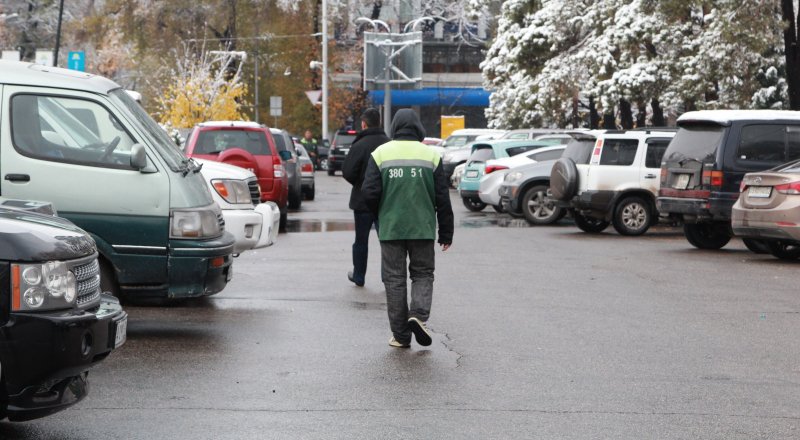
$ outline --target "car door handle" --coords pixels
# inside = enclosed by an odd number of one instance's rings
[[[643,177],[646,179],[654,179],[658,176],[654,174],[648,174]]]
[[[30,180],[30,176],[26,174],[8,174],[5,176],[5,180],[13,182],[29,182]]]

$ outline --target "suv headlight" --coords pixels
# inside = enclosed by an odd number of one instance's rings
[[[50,261],[43,264],[11,264],[12,278],[12,309],[16,311],[50,310],[70,307],[74,305],[77,295],[77,281],[75,276],[68,268],[66,263],[59,261]]]
[[[227,202],[233,204],[249,204],[252,202],[248,186],[244,181],[227,179],[216,179],[211,182],[216,192]]]
[[[221,226],[225,223],[221,221],[221,212],[218,206],[216,204],[202,208],[173,210],[170,216],[170,238],[188,238],[197,239],[214,238],[220,236],[223,230]]]
[[[512,183],[517,181],[521,179],[523,176],[521,172],[509,172],[504,178],[504,182],[508,183]]]

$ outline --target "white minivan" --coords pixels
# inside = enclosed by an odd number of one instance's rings
[[[89,233],[95,239],[100,256],[102,290],[125,295],[176,298],[209,295],[221,291],[230,279],[234,238],[224,230],[223,216],[199,173],[200,165],[181,154],[167,135],[119,85],[105,78],[80,72],[19,62],[0,61],[0,195],[12,198],[51,201],[59,213]]]

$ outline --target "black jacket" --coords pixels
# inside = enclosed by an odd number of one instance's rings
[[[435,205],[438,227],[438,243],[445,244],[452,244],[454,229],[454,217],[450,201],[449,183],[444,171],[442,162],[440,161],[433,174],[434,181]],[[391,132],[393,140],[408,140],[421,142],[425,137],[425,130],[415,112],[409,109],[401,109],[395,114],[392,124]],[[383,184],[381,172],[373,158],[369,156],[368,164],[362,187],[364,193],[363,197],[366,202],[366,206],[377,216],[383,192]]]
[[[361,189],[370,155],[376,148],[390,140],[381,128],[367,128],[357,134],[356,138],[353,142],[342,166],[342,173],[344,178],[353,185],[351,192],[349,204],[349,208],[355,211],[370,211],[361,193]]]

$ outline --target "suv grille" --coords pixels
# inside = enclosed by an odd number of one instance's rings
[[[225,222],[223,217],[221,213],[218,213],[217,216],[218,223],[220,228],[220,232],[224,232],[225,230]]]
[[[248,187],[250,192],[251,198],[253,205],[259,205],[261,196],[260,189],[258,183],[256,179],[248,180]]]
[[[98,261],[95,256],[89,263],[85,263],[71,268],[72,271],[77,281],[77,298],[76,303],[78,307],[84,307],[98,299],[100,295],[100,273]]]

